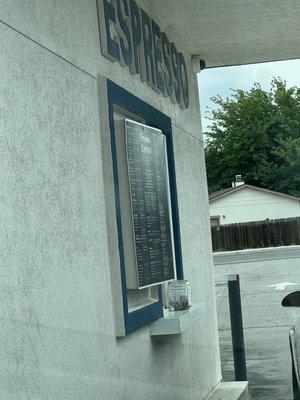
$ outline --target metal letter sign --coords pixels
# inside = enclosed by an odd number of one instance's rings
[[[160,30],[160,28],[155,21],[151,19],[145,11],[139,8],[135,0],[98,0],[99,22],[102,54],[106,57],[115,62],[119,62],[122,66],[127,66],[132,74],[139,74],[142,81],[146,81],[153,89],[167,97],[170,97],[174,104],[179,103],[183,110],[189,108],[189,91],[187,71],[185,60],[183,54],[177,51],[175,44],[169,41],[167,35]]]
[[[137,275],[139,288],[175,279],[174,266],[173,246],[171,226],[169,192],[165,137],[159,130],[131,121],[125,120],[126,143],[127,159],[129,177],[131,200],[132,215],[134,234]]]

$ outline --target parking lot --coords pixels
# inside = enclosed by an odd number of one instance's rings
[[[248,376],[252,390],[253,399],[276,400],[292,400],[291,365],[288,336],[290,326],[294,324],[293,316],[281,307],[281,301],[289,292],[300,289],[300,248],[294,248],[289,249],[263,250],[216,255],[214,259],[215,265],[215,279],[223,376],[225,381],[234,380],[234,376],[229,312],[227,288],[227,275],[240,274],[245,339]]]

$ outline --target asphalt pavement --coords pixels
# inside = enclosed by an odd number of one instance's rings
[[[291,246],[289,247],[281,247],[275,248],[257,249],[245,250],[230,252],[226,252],[214,253],[213,257],[214,261],[214,265],[223,265],[243,263],[264,261],[271,260],[285,260],[289,259],[300,258],[300,246]]]
[[[292,381],[291,360],[288,336],[290,327],[295,324],[295,315],[281,306],[282,299],[292,291],[300,290],[300,246],[287,248],[266,249],[258,250],[246,250],[238,252],[214,254],[215,266],[215,280],[222,367],[224,381],[233,381],[234,377],[229,308],[228,303],[227,275],[240,274],[244,329],[248,375],[253,399],[258,400],[292,400]]]

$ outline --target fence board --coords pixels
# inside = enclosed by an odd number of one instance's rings
[[[272,220],[256,221],[252,222],[231,224],[215,226],[211,227],[213,252],[240,250],[250,248],[256,248],[273,247],[295,245],[300,245],[300,217],[295,218],[291,218]]]

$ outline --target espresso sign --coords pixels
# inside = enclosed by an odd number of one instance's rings
[[[139,8],[135,0],[98,0],[100,34],[101,38],[101,49],[103,55],[113,61],[117,61],[123,66],[128,66],[131,74],[139,74],[142,81],[146,82],[155,90],[171,98],[174,104],[177,103],[184,109],[189,108],[189,92],[187,70],[185,60],[183,54],[177,51],[175,44],[169,41],[166,33],[162,32],[158,25],[143,9]]]

